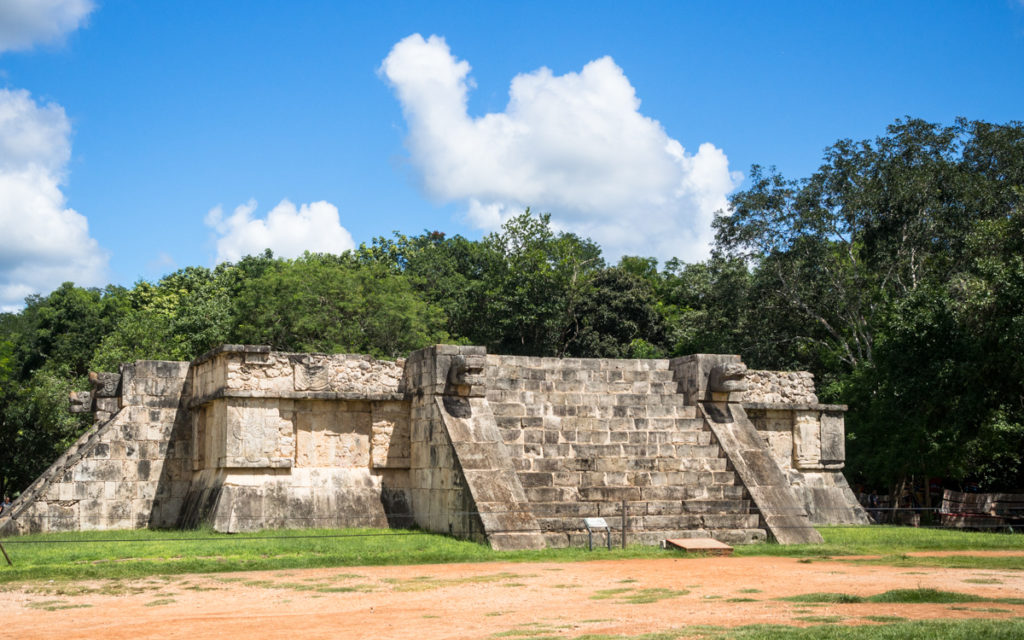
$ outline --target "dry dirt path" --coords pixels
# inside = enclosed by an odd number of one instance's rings
[[[905,619],[1024,616],[1024,606],[986,603],[959,605],[858,604],[810,605],[775,601],[777,597],[814,592],[839,592],[866,596],[897,588],[930,588],[1003,598],[1024,598],[1024,571],[906,568],[826,560],[754,557],[750,558],[677,558],[569,563],[500,563],[347,568],[172,576],[119,582],[31,583],[0,591],[0,637],[25,639],[130,638],[243,638],[247,640],[291,638],[399,639],[486,638],[506,631],[533,630],[570,638],[586,633],[634,635],[698,624],[729,626],[762,623],[805,625],[836,617],[846,624],[873,624],[869,616],[897,616]]]

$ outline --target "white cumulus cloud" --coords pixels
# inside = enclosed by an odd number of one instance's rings
[[[340,253],[354,248],[354,243],[350,233],[341,225],[337,207],[323,200],[298,206],[285,199],[267,213],[265,218],[253,217],[257,204],[252,200],[235,208],[231,214],[226,216],[220,206],[211,209],[206,217],[206,224],[214,229],[217,235],[216,243],[217,253],[216,262],[237,261],[246,255],[257,255],[269,247],[277,256],[295,258],[307,250],[313,253]]]
[[[29,49],[36,44],[58,41],[65,35],[81,26],[95,6],[93,0],[0,0],[0,51]]]
[[[725,153],[708,142],[700,145],[695,153],[688,153],[678,141],[669,137],[659,122],[639,113],[640,101],[627,77],[609,56],[587,63],[580,72],[556,76],[547,67],[513,78],[505,111],[472,118],[467,112],[470,64],[454,57],[442,37],[413,34],[395,45],[379,69],[395,90],[408,125],[407,147],[427,195],[438,201],[463,203],[469,220],[482,229],[492,229],[527,207],[551,213],[555,226],[597,240],[610,258],[628,254],[695,260],[706,257],[713,238],[711,223],[715,211],[728,208],[727,194],[738,185],[742,175],[730,171]]]
[[[83,286],[96,286],[105,283],[108,256],[90,236],[86,218],[67,206],[61,188],[70,154],[70,125],[63,109],[55,104],[42,105],[35,102],[26,90],[0,90],[0,311],[13,311],[19,309],[26,294],[47,292],[67,279]]]

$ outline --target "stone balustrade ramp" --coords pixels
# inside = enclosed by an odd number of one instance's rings
[[[771,534],[780,544],[822,543],[823,539],[811,523],[804,508],[797,499],[786,476],[766,449],[756,429],[747,416],[742,406],[737,403],[703,402],[698,405],[706,423],[711,429],[760,512],[761,518]]]
[[[443,421],[463,477],[492,548],[499,550],[530,549],[544,549],[545,543],[510,458],[502,442],[501,435],[486,398],[460,398],[436,397],[435,402]]]

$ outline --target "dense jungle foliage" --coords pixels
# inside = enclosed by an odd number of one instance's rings
[[[826,150],[821,167],[808,178],[789,180],[772,169],[752,167],[746,189],[733,195],[731,213],[716,218],[716,246],[709,260],[693,264],[630,256],[610,265],[592,240],[553,230],[546,215],[523,214],[477,242],[437,232],[381,238],[341,255],[308,254],[295,260],[276,258],[269,252],[212,268],[186,267],[155,282],[140,281],[130,288],[83,289],[67,282],[48,295],[29,297],[22,312],[0,315],[0,490],[22,491],[88,424],[66,412],[68,390],[84,388],[88,370],[116,370],[118,363],[138,359],[188,360],[221,343],[267,343],[277,350],[367,353],[390,359],[437,342],[482,344],[493,353],[596,357],[667,357],[699,352],[738,353],[752,368],[807,369],[815,373],[821,400],[848,403],[848,476],[882,488],[913,475],[976,481],[985,490],[1024,490],[1024,125],[961,121],[947,127],[912,119],[897,121],[875,140],[841,140]]]

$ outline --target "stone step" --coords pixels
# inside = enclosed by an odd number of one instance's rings
[[[578,473],[607,474],[605,478],[594,477],[593,482],[599,486],[611,484],[628,484],[640,486],[668,484],[735,484],[735,473],[727,469],[727,460],[719,457],[701,456],[687,456],[667,454],[663,457],[630,457],[640,452],[622,453],[616,455],[590,456],[580,456],[560,455],[555,446],[543,446],[543,452],[546,456],[530,455],[530,445],[526,445],[527,456],[522,456],[515,446],[507,446],[515,468],[520,473]],[[543,476],[539,476],[533,486],[554,486],[560,484],[578,484],[582,482],[570,481],[559,482],[555,475],[546,483]]]
[[[612,394],[594,394],[572,398],[564,397],[555,402],[549,397],[541,396],[531,400],[519,397],[503,400],[496,398],[487,398],[496,418],[593,418],[605,420],[615,418],[665,418],[696,419],[696,409],[684,403],[681,397],[671,396],[677,400],[670,402],[643,401],[633,394],[617,396]]]
[[[565,487],[588,488],[613,487],[636,487],[642,490],[667,487],[706,486],[717,484],[731,485],[735,483],[737,477],[734,472],[717,469],[712,467],[724,467],[726,461],[720,458],[702,461],[708,464],[708,469],[696,471],[674,471],[670,472],[652,471],[580,471],[572,469],[571,460],[543,459],[534,460],[534,466],[517,472],[520,483],[524,488],[541,487]],[[595,461],[595,463],[613,463],[617,466],[632,464],[634,461],[617,462],[612,459]]]
[[[688,514],[627,516],[627,530],[636,532],[702,530],[709,531],[728,529],[751,529],[758,528],[759,518],[757,514]],[[593,517],[584,511],[579,514],[565,514],[549,516],[536,516],[535,520],[543,532],[572,532],[585,531],[583,517]],[[605,518],[614,531],[621,530],[621,517]]]
[[[702,428],[701,420],[662,418],[627,418],[623,419],[575,418],[545,421],[513,417],[496,419],[503,441],[507,443],[553,444],[560,443],[646,443],[707,444],[711,443],[711,432]]]
[[[504,445],[517,471],[580,472],[645,472],[652,475],[666,473],[716,472],[729,471],[725,459],[718,456],[688,454],[663,446],[656,450],[649,446],[633,448],[617,449],[615,453],[598,455],[590,453],[577,453],[566,445],[514,445]],[[659,457],[651,457],[660,452]]]
[[[658,545],[661,541],[672,538],[693,538],[710,537],[730,545],[748,544],[766,541],[765,529],[753,528],[751,529],[718,529],[709,531],[704,529],[686,530],[671,530],[640,532],[627,532],[627,544],[640,544],[648,546]],[[546,532],[544,536],[548,548],[559,548],[572,547],[585,548],[588,544],[587,532]],[[604,534],[594,534],[593,544],[596,550],[606,544]],[[617,530],[613,530],[611,538],[613,548],[621,547],[621,533]]]
[[[647,501],[637,504],[646,508],[646,515],[669,515],[683,513],[718,513],[747,514],[751,513],[751,500],[722,500]],[[632,510],[632,505],[627,504],[627,509]]]
[[[750,515],[752,504],[750,500],[678,500],[674,501],[627,501],[626,507],[628,516],[635,517],[692,514],[731,514]],[[573,499],[572,490],[554,490],[562,492],[549,494],[555,499],[544,501],[531,499],[530,508],[536,516],[588,516],[617,518],[621,516],[622,502],[588,502]],[[527,495],[532,497],[531,490],[527,490]]]
[[[553,366],[538,367],[520,366],[506,366],[488,367],[485,373],[488,379],[488,388],[502,390],[516,387],[516,383],[539,382],[555,384],[588,383],[594,385],[611,385],[638,382],[669,383],[676,384],[674,373],[667,368],[617,368],[595,369],[590,368],[562,366],[558,363]]]

